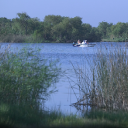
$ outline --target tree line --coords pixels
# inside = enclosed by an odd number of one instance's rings
[[[113,23],[101,22],[99,23],[98,27],[93,27],[89,24],[85,23],[82,23],[82,18],[77,16],[73,18],[65,17],[63,17],[59,15],[49,15],[45,16],[43,21],[41,21],[36,17],[37,18],[32,18],[26,13],[17,13],[17,17],[12,19],[8,19],[4,17],[0,17],[0,42],[70,42],[77,41],[79,38],[81,41],[85,39],[89,41],[90,42],[111,41],[117,41],[121,42],[127,41],[128,33],[128,23],[124,23],[118,22],[118,23],[114,25]]]

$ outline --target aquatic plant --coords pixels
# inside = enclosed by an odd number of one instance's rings
[[[10,48],[5,48],[5,50],[1,49],[3,48],[1,46],[0,59],[0,102],[11,104],[25,105],[28,104],[32,107],[39,107],[42,103],[40,102],[44,102],[50,94],[56,91],[55,86],[53,86],[57,81],[59,77],[60,71],[61,69],[57,67],[57,61],[51,61],[51,62],[46,59],[43,58],[40,53],[38,49],[35,48],[34,50],[29,48],[25,48],[17,52],[12,51]]]
[[[102,49],[98,49],[96,54],[92,60],[93,61],[87,59],[86,57],[84,61],[89,62],[88,64],[89,66],[88,71],[89,69],[90,74],[88,74],[87,70],[85,70],[85,65],[83,66],[84,68],[80,68],[76,69],[74,67],[75,72],[77,76],[78,81],[77,86],[78,86],[81,93],[80,97],[76,103],[72,105],[74,105],[78,107],[80,105],[85,106],[89,106],[99,108],[101,108],[105,110],[128,110],[128,95],[127,97],[128,91],[128,61],[127,50],[128,49],[124,48],[117,47],[117,48],[110,49],[112,48],[107,49],[106,47],[106,51],[105,53]]]

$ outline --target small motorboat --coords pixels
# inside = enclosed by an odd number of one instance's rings
[[[73,41],[73,46],[76,47],[93,47],[97,44],[93,43],[88,43],[87,40],[83,40],[83,42],[81,43],[74,43]]]

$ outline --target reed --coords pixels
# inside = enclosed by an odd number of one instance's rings
[[[60,71],[61,69],[57,67],[57,61],[53,61],[49,62],[45,59],[41,55],[37,49],[36,50],[30,49],[25,48],[18,52],[16,52],[12,51],[9,47],[4,48],[4,51],[1,46],[0,59],[0,102],[3,103],[10,104],[25,105],[27,104],[32,107],[38,107],[46,100],[48,96],[56,90],[54,83],[56,83],[59,78]]]
[[[128,63],[127,49],[125,48],[120,48],[118,47],[113,49],[109,48],[108,50],[106,47],[106,52],[104,53],[105,52],[101,49],[99,49],[98,48],[97,53],[94,58],[90,58],[93,60],[91,61],[86,59],[89,59],[87,58],[86,57],[84,61],[89,62],[90,68],[88,65],[88,69],[90,73],[89,75],[85,68],[74,69],[77,75],[78,81],[77,86],[79,87],[81,94],[81,95],[77,103],[73,104],[73,105],[77,106],[78,105],[89,106],[93,107],[94,106],[98,108],[101,108],[105,110],[128,110]],[[85,65],[82,67],[86,67]]]

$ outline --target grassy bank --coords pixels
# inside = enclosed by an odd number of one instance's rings
[[[47,42],[51,42],[47,40],[45,40],[41,38],[40,37],[36,38],[32,35],[17,35],[9,34],[7,35],[1,35],[0,38],[0,42],[4,43],[2,42],[15,43],[41,43],[44,42],[42,43]]]
[[[11,106],[11,108],[8,107],[4,105],[5,106],[0,106],[0,108],[6,108],[0,115],[0,127],[6,126],[4,127],[21,128],[39,128],[46,127],[57,128],[61,127],[70,128],[76,127],[74,128],[81,128],[85,127],[90,128],[116,128],[124,126],[126,126],[126,124],[124,124],[116,119],[115,118],[112,120],[105,118],[100,118],[97,116],[96,118],[84,117],[84,118],[73,115],[68,116],[63,114],[62,113],[55,110],[55,111],[46,112],[44,111],[36,111],[30,108],[19,107],[15,106]],[[96,113],[95,114],[96,116]]]
[[[0,35],[0,43],[49,43],[53,42],[58,43],[62,42],[65,43],[65,42],[69,43],[74,42],[70,40],[66,41],[57,39],[59,40],[52,40],[52,41],[44,39],[41,37],[37,37],[33,34],[29,35],[17,35],[9,34],[7,35]]]
[[[127,38],[123,38],[123,37],[118,38],[114,37],[116,38],[107,38],[100,40],[103,42],[128,42],[128,39]]]
[[[35,36],[34,34],[28,35],[19,35],[10,34],[6,35],[1,35],[0,38],[0,42],[7,42],[11,43],[9,42],[14,43],[12,42],[17,43],[40,43],[44,42],[42,43],[47,42],[45,43],[50,42],[57,42],[55,43],[63,42],[66,43],[64,42],[70,43],[74,41],[72,40],[67,40],[69,41],[65,40],[59,40],[59,39],[55,41],[56,40],[49,41],[51,40],[46,40],[39,36],[40,37]],[[128,39],[126,38],[121,37],[117,38],[118,37],[114,37],[110,38],[107,38],[101,39],[101,42],[128,42]]]

